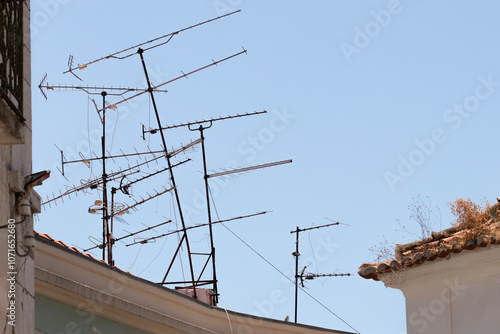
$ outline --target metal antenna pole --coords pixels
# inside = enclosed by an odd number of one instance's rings
[[[293,254],[295,258],[295,323],[297,323],[297,319],[298,301],[298,260],[300,255],[299,250],[299,233],[300,231],[298,226],[297,225],[296,232],[296,250]]]
[[[217,276],[216,278],[215,252],[213,236],[211,214],[211,209],[209,195],[209,189],[207,167],[206,161],[205,144],[205,139],[203,133],[204,128],[201,124],[199,128],[201,140],[202,151],[204,174],[204,178],[206,194],[207,206],[207,211],[209,227],[210,241],[211,249],[211,253],[213,272],[213,287],[215,299],[215,303],[218,303]],[[210,124],[209,129],[211,127],[212,123]]]
[[[164,150],[165,150],[167,163],[169,168],[171,181],[175,196],[180,218],[184,234],[183,238],[186,242],[186,246],[188,254],[189,263],[193,288],[193,295],[195,299],[197,298],[195,281],[193,265],[191,256],[191,252],[189,243],[184,219],[182,209],[178,192],[176,185],[169,152],[168,153],[166,142],[162,128],[160,119],[154,96],[154,89],[151,84],[143,55],[144,49],[139,48],[137,52],[140,56],[148,87],[148,88],[155,113],[161,137]],[[175,255],[171,262],[170,268],[173,263],[175,259]]]
[[[295,323],[297,323],[298,303],[298,278],[302,278],[302,274],[300,275],[299,276],[298,269],[298,259],[300,255],[299,250],[299,233],[305,231],[309,230],[322,228],[340,224],[339,222],[335,222],[335,223],[324,225],[307,228],[301,229],[297,226],[296,230],[291,231],[290,233],[296,233],[296,251],[292,254],[295,258],[296,265],[295,266]]]
[[[103,261],[106,261],[106,247],[109,237],[108,216],[107,188],[106,160],[105,143],[106,129],[106,125],[105,121],[106,119],[105,114],[105,110],[103,110],[102,125],[103,125],[102,144],[102,156],[103,172],[102,176],[103,184],[103,256]],[[107,107],[105,103],[107,93],[104,91],[102,91],[101,94],[103,98],[103,108]]]
[[[173,37],[184,31],[212,22],[237,13],[241,12],[241,10],[237,10],[205,21],[204,21],[162,36],[160,36],[142,43],[135,45],[100,58],[75,67],[73,67],[73,56],[70,56],[68,63],[69,69],[62,74],[69,73],[74,75],[81,80],[73,71],[77,69],[82,70],[93,64],[103,60],[112,59],[125,59],[135,54],[135,52],[129,52],[132,50],[138,48],[147,44],[156,43],[158,44],[145,48],[145,51],[167,44]],[[124,53],[128,53],[126,55],[118,56]],[[166,41],[160,41],[166,39]]]
[[[110,228],[110,232],[108,235],[108,264],[112,266],[114,265],[113,254],[112,255],[114,242],[113,233],[113,229],[115,212],[115,207],[114,196],[117,190],[115,187],[112,187],[111,192],[111,207]]]

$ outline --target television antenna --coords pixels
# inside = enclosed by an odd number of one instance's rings
[[[323,274],[305,273],[306,266],[305,265],[300,274],[299,273],[299,258],[300,254],[299,249],[299,236],[300,232],[334,226],[341,224],[343,224],[339,222],[334,222],[329,224],[300,229],[298,225],[296,230],[291,230],[291,234],[296,233],[296,250],[292,254],[295,258],[295,318],[294,322],[297,323],[298,303],[298,294],[299,280],[300,278],[300,283],[304,288],[304,280],[311,280],[320,277],[333,277],[352,276],[348,273],[338,274]],[[331,219],[325,218],[331,221]]]
[[[85,185],[67,190],[65,193],[53,198],[45,203],[46,204],[56,200],[70,193],[88,188],[93,189],[97,189],[98,185],[102,187],[102,203],[96,204],[89,209],[89,213],[97,213],[102,214],[103,227],[102,232],[102,259],[110,265],[114,265],[113,254],[112,249],[114,244],[113,235],[113,219],[115,215],[114,195],[116,191],[111,192],[112,199],[111,203],[108,203],[108,182],[112,181],[121,176],[126,178],[127,174],[122,171],[108,175],[106,168],[106,161],[110,159],[121,158],[127,158],[133,156],[152,155],[154,158],[150,161],[155,161],[162,157],[166,156],[169,161],[169,166],[163,170],[172,172],[173,166],[170,162],[171,157],[190,148],[200,142],[193,142],[170,153],[165,147],[160,151],[152,151],[148,146],[148,151],[144,152],[138,152],[118,155],[112,155],[106,152],[106,111],[108,108],[117,109],[111,105],[107,104],[106,95],[122,96],[125,92],[136,91],[162,91],[149,88],[146,90],[138,88],[106,87],[98,86],[90,86],[56,85],[57,89],[61,91],[72,91],[76,90],[83,91],[90,95],[95,95],[100,94],[102,97],[102,108],[98,112],[102,125],[101,150],[101,155],[99,158],[94,152],[95,158],[85,158],[83,155],[81,160],[65,161],[64,152],[60,149],[61,157],[61,172],[64,177],[64,165],[72,163],[82,163],[89,164],[94,160],[100,161],[102,165],[102,174],[100,179],[88,181]],[[47,75],[44,75],[39,86],[40,90],[45,97],[47,96],[43,89],[52,90],[54,86],[45,83]],[[168,191],[161,191],[145,200],[136,202],[133,206],[127,209],[132,209],[148,200],[160,196]],[[105,90],[98,93],[101,89],[107,89],[115,93],[109,93]],[[176,192],[175,185],[169,191],[173,190]],[[160,158],[154,155],[160,153]],[[140,168],[141,163],[135,167]],[[160,173],[154,173],[152,176]]]
[[[170,42],[172,38],[180,33],[200,26],[223,18],[240,12],[242,10],[238,10],[210,19],[170,33],[155,38],[129,47],[94,60],[78,66],[73,66],[73,56],[70,54],[68,64],[69,69],[62,74],[70,73],[80,80],[84,81],[73,72],[76,70],[84,70],[89,66],[99,62],[111,59],[123,60],[132,56],[139,52],[143,46],[149,45],[143,49],[144,52],[166,44]]]
[[[61,149],[61,172],[64,176],[64,166],[71,163],[84,163],[88,165],[94,160],[102,163],[102,177],[95,179],[87,180],[80,185],[68,189],[44,203],[50,205],[67,196],[90,189],[100,189],[103,199],[88,209],[93,213],[102,213],[103,227],[102,243],[89,249],[102,248],[104,261],[110,265],[114,265],[112,249],[115,242],[151,230],[153,226],[118,238],[113,237],[113,218],[134,209],[144,203],[168,192],[173,193],[180,222],[181,228],[153,238],[145,238],[127,245],[144,244],[173,233],[181,233],[180,240],[161,284],[189,284],[188,288],[193,288],[193,297],[197,299],[196,288],[201,285],[212,284],[216,302],[218,300],[217,281],[215,267],[215,248],[213,242],[212,225],[219,223],[260,215],[264,212],[212,222],[208,179],[233,174],[290,163],[293,161],[288,160],[234,169],[208,174],[206,160],[204,131],[212,127],[213,122],[267,113],[266,111],[226,116],[188,123],[183,123],[163,128],[154,93],[167,93],[163,86],[246,53],[246,49],[221,59],[212,61],[206,65],[190,71],[164,82],[155,85],[151,82],[144,55],[147,51],[169,43],[173,37],[182,32],[239,12],[238,10],[156,38],[74,67],[73,55],[68,60],[68,70],[63,73],[69,73],[83,81],[75,72],[98,62],[110,59],[122,60],[138,54],[147,84],[146,88],[115,87],[83,85],[51,85],[46,82],[47,74],[42,79],[38,87],[45,98],[49,90],[68,91],[80,90],[90,95],[102,95],[102,107],[95,106],[103,126],[101,141],[101,155],[99,156],[92,152],[90,157],[81,156],[80,160],[66,160]],[[143,139],[146,132],[153,134],[160,132],[162,150],[153,151],[148,147],[148,151],[131,153],[113,154],[106,151],[106,109],[117,109],[118,105],[136,98],[144,94],[149,94],[157,124],[156,129],[143,130]],[[172,158],[177,154],[201,143],[202,150],[208,217],[208,223],[191,226],[186,226],[173,168],[189,160],[173,165]],[[130,196],[129,188],[132,184],[163,173],[168,171],[170,187],[141,199],[130,205],[115,203],[114,196],[119,191]],[[200,131],[200,138],[176,150],[169,150],[163,131],[176,127],[188,127],[189,131]],[[210,233],[210,245],[211,249],[209,253],[195,253],[191,251],[187,230],[208,225]],[[190,279],[182,282],[167,281],[167,278],[181,248],[185,244],[189,261]],[[105,163],[111,159],[127,158],[138,157],[144,161],[126,169],[108,173]],[[129,176],[139,172],[141,166],[150,162],[158,162],[162,157],[168,165],[164,168],[132,181],[127,181]],[[192,255],[207,255],[207,260],[197,279],[195,276]],[[212,280],[203,280],[202,276],[211,259],[214,274]],[[108,201],[108,185],[110,181],[120,182],[120,186],[111,188],[111,201]],[[107,96],[120,97],[117,101],[107,102]]]
[[[216,270],[215,259],[215,251],[212,225],[224,221],[212,222],[212,218],[210,200],[210,194],[209,179],[212,178],[254,170],[291,163],[293,160],[286,160],[270,163],[240,168],[227,170],[215,173],[208,174],[207,161],[205,146],[205,138],[204,131],[211,128],[214,122],[252,116],[266,114],[266,110],[256,112],[224,116],[196,121],[176,124],[163,127],[160,124],[157,129],[152,129],[146,130],[142,125],[142,135],[145,140],[145,133],[156,134],[159,130],[161,134],[165,130],[173,129],[183,127],[187,128],[191,131],[199,131],[200,135],[201,146],[203,166],[203,176],[205,187],[205,191],[208,223],[196,226],[198,227],[205,226],[209,226],[210,252],[201,254],[207,256],[205,268],[211,259],[212,265],[212,280],[208,280],[201,282],[205,284],[212,284],[216,304],[218,301],[218,294]],[[179,284],[179,282],[167,282],[166,280],[178,252],[176,252],[161,284]],[[197,280],[200,284],[201,274]],[[203,268],[202,275],[204,270]]]

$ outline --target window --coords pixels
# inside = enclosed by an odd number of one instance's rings
[[[24,122],[22,108],[23,56],[23,0],[1,0],[0,5],[0,97],[5,101],[21,122]]]

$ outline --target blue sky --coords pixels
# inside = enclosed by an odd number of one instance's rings
[[[500,90],[498,1],[439,1],[252,1],[244,0],[176,1],[114,1],[50,0],[32,2],[32,87],[36,87],[45,72],[50,84],[81,84],[66,71],[69,54],[80,64],[237,9],[240,13],[177,35],[168,44],[145,53],[147,65],[156,84],[247,49],[247,53],[165,86],[169,93],[156,95],[163,125],[267,109],[268,114],[215,123],[206,133],[208,167],[213,170],[237,164],[242,167],[293,158],[292,164],[259,170],[226,180],[214,180],[211,186],[220,219],[271,210],[270,214],[226,224],[232,230],[289,277],[293,277],[295,243],[290,230],[330,223],[325,217],[347,224],[301,233],[301,267],[316,273],[353,273],[352,277],[321,279],[306,282],[307,291],[361,333],[406,333],[404,295],[377,282],[361,279],[356,273],[358,266],[375,258],[369,248],[385,240],[401,244],[415,240],[415,236],[401,231],[399,224],[418,234],[418,226],[410,221],[408,207],[420,194],[442,218],[434,220],[434,231],[448,227],[453,219],[446,204],[460,197],[493,202],[499,194],[498,159],[495,147],[498,137]],[[67,181],[59,175],[60,154],[54,143],[70,158],[89,155],[89,147],[99,155],[100,125],[96,111],[84,92],[49,92],[47,102],[35,88],[33,92],[33,170],[52,169],[52,176],[38,191],[45,199],[66,186],[99,175],[100,164],[67,166]],[[221,307],[278,319],[293,318],[293,286],[222,226],[214,226]],[[100,217],[86,213],[99,194],[95,193],[62,202],[40,214],[35,229],[84,249],[93,245],[87,236],[100,237]],[[117,152],[160,148],[159,135],[142,140],[141,125],[155,125],[148,98],[139,98],[108,113],[108,151]],[[177,243],[175,235],[144,246],[117,245],[114,250],[118,267],[155,282],[162,279]],[[175,171],[188,225],[206,222],[200,149],[184,156],[193,160]],[[138,55],[125,60],[106,60],[77,72],[85,84],[144,87],[145,81]],[[117,237],[176,217],[171,195],[164,195],[114,226]],[[302,293],[299,297],[299,323],[349,331],[349,327]],[[197,138],[198,134],[182,129],[167,132],[167,145],[177,147]],[[167,175],[135,188],[134,196],[169,185]],[[191,247],[204,252],[208,246],[207,231],[190,232]],[[176,270],[179,279],[185,272],[185,261]],[[166,226],[156,229],[161,234],[175,227]],[[131,204],[130,199],[123,195],[118,201]]]

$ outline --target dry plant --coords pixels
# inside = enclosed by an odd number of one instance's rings
[[[490,209],[490,204],[486,201],[483,207],[471,201],[471,199],[464,200],[460,198],[453,203],[449,203],[452,213],[456,217],[456,221],[451,225],[457,226],[466,231],[467,237],[475,237],[488,232],[486,224],[492,218],[492,213]]]
[[[378,263],[386,261],[391,260],[394,258],[395,254],[395,245],[394,243],[390,243],[384,235],[384,241],[380,242],[380,243],[369,248],[369,249],[376,257],[374,260],[374,262]]]
[[[432,203],[429,197],[423,198],[419,195],[412,199],[412,203],[407,207],[410,213],[409,217],[412,224],[409,228],[403,224],[398,220],[398,224],[400,228],[397,232],[402,232],[402,233],[410,236],[416,240],[425,238],[431,235],[433,225],[438,221],[441,228],[441,213],[438,207],[433,209]],[[379,263],[385,261],[395,259],[395,243],[390,243],[384,236],[384,241],[380,242],[380,243],[369,248],[370,251],[376,255],[375,262]],[[414,225],[418,226],[419,232],[413,232],[412,230]]]
[[[428,196],[424,200],[419,194],[416,198],[412,198],[413,203],[412,203],[407,207],[410,212],[410,221],[414,223],[418,226],[420,230],[420,234],[413,232],[405,226],[398,222],[402,232],[412,236],[416,239],[423,239],[430,236],[434,225],[436,220],[439,221],[439,227],[441,230],[441,225],[442,219],[440,209],[437,207],[433,209],[431,200]]]
[[[384,241],[383,241],[376,245],[375,245],[368,249],[377,256],[374,260],[375,263],[379,263],[392,260],[395,258],[395,244],[388,241],[384,235]],[[404,266],[396,270],[391,269],[390,272],[386,272],[386,280],[390,286],[399,286],[404,283],[406,278],[407,270]]]

